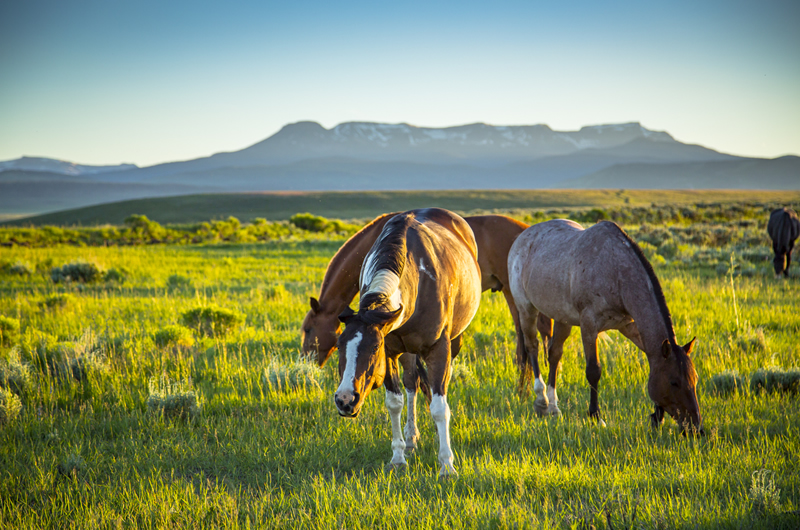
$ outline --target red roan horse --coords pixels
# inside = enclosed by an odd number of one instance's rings
[[[655,424],[661,424],[665,410],[684,428],[689,424],[702,432],[702,423],[696,392],[697,375],[689,355],[694,344],[694,339],[684,346],[677,344],[672,321],[658,279],[638,245],[613,222],[601,222],[585,230],[577,223],[567,220],[553,220],[532,226],[524,231],[512,245],[508,258],[511,291],[518,309],[528,356],[533,362],[536,396],[534,407],[539,414],[559,414],[556,391],[556,379],[563,351],[563,345],[573,326],[580,326],[586,362],[586,376],[590,386],[589,416],[601,422],[598,405],[598,386],[601,370],[597,354],[597,335],[602,331],[616,329],[646,353],[650,367],[648,392],[655,405],[655,413],[650,416]],[[549,353],[550,370],[546,395],[538,364],[538,343],[533,326],[541,310],[554,319],[555,327]]]
[[[455,474],[449,435],[450,412],[446,397],[450,374],[451,342],[457,344],[461,335],[476,313],[480,302],[481,280],[477,257],[477,246],[471,229],[462,218],[446,210],[431,208],[398,214],[389,220],[367,255],[361,268],[359,308],[357,314],[348,307],[340,317],[345,327],[338,340],[340,384],[333,398],[340,416],[357,417],[370,390],[384,384],[386,391],[386,405],[390,415],[392,428],[392,466],[406,466],[405,453],[406,446],[401,428],[401,414],[403,406],[398,359],[405,351],[419,355],[427,365],[432,394],[430,410],[439,438],[440,477]]]

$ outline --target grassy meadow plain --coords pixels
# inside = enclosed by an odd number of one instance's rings
[[[774,280],[765,228],[769,206],[737,205],[725,215],[692,215],[694,208],[644,224],[622,210],[614,213],[650,258],[661,281],[680,342],[699,337],[694,360],[699,376],[698,395],[707,436],[685,438],[671,419],[655,432],[649,427],[648,366],[644,354],[614,331],[601,338],[600,407],[608,427],[601,429],[587,419],[588,395],[579,330],[566,343],[559,389],[561,418],[537,418],[531,399],[517,396],[512,322],[501,295],[487,292],[467,333],[450,388],[452,442],[459,478],[439,481],[435,430],[423,401],[419,411],[420,447],[405,473],[384,473],[391,451],[390,426],[381,391],[374,393],[356,421],[339,418],[331,399],[339,380],[335,360],[319,370],[298,362],[300,325],[311,295],[316,296],[328,261],[347,237],[347,232],[284,231],[266,240],[170,244],[90,246],[76,244],[6,245],[0,252],[0,528],[501,528],[800,528],[800,403],[796,386],[770,392],[748,384],[761,369],[790,370],[800,365],[800,275],[795,264],[789,280]],[[94,264],[101,273],[88,281],[52,279],[53,269],[75,262]],[[217,325],[205,329],[185,314],[204,308],[218,313]],[[741,386],[711,385],[738,376]],[[542,213],[528,212],[528,221],[542,220]],[[545,217],[570,215],[554,211]]]

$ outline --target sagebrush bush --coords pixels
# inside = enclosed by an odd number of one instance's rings
[[[171,292],[177,290],[187,289],[192,287],[192,283],[190,278],[177,274],[172,274],[167,278],[166,285],[167,289]]]
[[[23,276],[29,276],[33,273],[33,269],[28,262],[18,260],[13,264],[9,266],[8,271],[11,274]]]
[[[20,325],[18,320],[16,319],[0,315],[0,346],[11,346],[17,342],[19,338]]]
[[[305,213],[298,213],[292,216],[289,220],[294,225],[301,229],[313,232],[321,232],[325,231],[328,224],[328,220],[321,216],[314,215],[307,212]]]
[[[183,313],[180,318],[180,323],[204,337],[220,337],[225,335],[235,327],[244,321],[242,315],[233,311],[224,308],[207,306],[208,307],[200,307],[189,310]]]
[[[103,276],[103,280],[110,283],[123,283],[126,278],[125,273],[115,268],[111,268],[105,272]]]
[[[706,382],[706,387],[709,392],[717,395],[724,396],[732,394],[736,392],[742,392],[747,390],[748,386],[748,382],[746,377],[739,374],[734,370],[728,370],[714,375]]]
[[[0,427],[9,424],[17,418],[22,408],[22,404],[20,399],[16,394],[9,390],[4,388],[0,388]]]
[[[286,364],[277,362],[273,362],[264,368],[262,376],[262,383],[265,388],[270,388],[276,391],[315,390],[321,390],[320,380],[323,374],[321,367],[306,361],[296,361]]]
[[[762,368],[753,373],[750,380],[750,390],[754,393],[765,391],[769,393],[779,392],[796,394],[800,388],[800,369],[783,370],[778,368]]]
[[[102,280],[103,272],[96,264],[85,261],[77,261],[66,264],[60,267],[54,267],[50,274],[51,278],[54,283],[70,282],[85,283],[90,283]]]
[[[41,334],[39,340],[31,341],[23,345],[23,353],[34,368],[43,375],[48,375],[60,380],[71,378],[79,382],[85,381],[94,374],[109,372],[108,361],[101,345],[90,331],[86,331],[76,342],[62,341],[56,341],[53,337]]]
[[[176,325],[169,325],[155,332],[154,337],[155,344],[159,347],[189,348],[194,344],[194,340],[190,330],[184,327]]]
[[[146,405],[149,412],[167,419],[186,420],[192,419],[200,413],[202,405],[201,401],[192,387],[192,379],[175,381],[171,381],[167,375],[163,375],[159,378],[151,378],[148,383],[149,393]]]
[[[70,295],[65,293],[63,294],[55,294],[46,296],[43,300],[39,301],[38,305],[43,309],[48,310],[65,308],[73,301],[73,297]]]
[[[752,509],[757,513],[761,515],[767,515],[777,513],[780,508],[780,489],[777,488],[774,481],[774,474],[771,470],[762,469],[754,472],[751,476],[751,485],[749,493]]]
[[[28,392],[33,386],[33,379],[29,365],[21,360],[20,350],[17,346],[11,352],[6,359],[0,360],[0,387],[10,390],[18,395],[22,395]]]

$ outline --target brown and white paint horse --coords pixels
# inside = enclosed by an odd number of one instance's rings
[[[416,354],[426,361],[432,395],[430,411],[437,428],[439,447],[440,477],[455,474],[449,432],[450,410],[447,401],[447,389],[450,377],[451,342],[456,344],[476,313],[480,302],[481,282],[475,239],[469,225],[460,217],[446,210],[432,208],[411,211],[396,215],[389,220],[364,260],[359,281],[361,296],[357,313],[348,307],[340,317],[345,326],[338,340],[340,385],[333,396],[339,415],[350,417],[358,415],[370,391],[383,384],[386,390],[385,400],[392,424],[392,466],[405,466],[405,443],[400,424],[403,401],[400,384],[398,358],[405,352]]]
[[[598,390],[601,368],[597,353],[597,336],[601,331],[617,329],[647,354],[650,369],[648,392],[656,407],[651,417],[654,424],[661,424],[665,410],[684,428],[688,425],[702,433],[702,421],[696,394],[697,375],[690,357],[695,339],[682,347],[677,343],[671,317],[659,282],[651,266],[636,243],[615,223],[604,221],[585,230],[577,223],[567,220],[554,220],[535,225],[525,230],[512,245],[508,259],[511,291],[518,309],[527,352],[534,361],[535,410],[540,414],[560,414],[557,403],[556,380],[563,352],[563,345],[573,326],[580,326],[586,362],[586,376],[590,386],[589,416],[599,421]],[[550,371],[546,390],[538,368],[538,343],[533,326],[540,310],[554,319],[554,334],[549,350]]]
[[[318,299],[310,297],[310,309],[304,318],[301,329],[302,352],[307,357],[315,359],[320,367],[325,364],[336,348],[340,326],[338,315],[349,306],[359,289],[358,278],[365,256],[378,237],[387,221],[399,212],[379,216],[346,241],[330,261],[324,276]],[[508,305],[517,333],[516,358],[519,369],[519,381],[518,388],[521,396],[525,395],[527,384],[531,378],[532,366],[527,358],[519,325],[518,313],[510,292],[507,264],[508,253],[514,240],[528,225],[503,215],[481,215],[464,218],[473,231],[478,250],[478,260],[481,272],[481,290],[501,291]],[[422,382],[417,371],[414,355],[404,355],[398,360],[403,368],[403,384],[406,390],[408,409],[405,436],[408,454],[415,450],[419,434],[416,422],[416,405],[418,390],[422,390],[430,401],[429,389]],[[552,334],[552,321],[541,313],[536,323],[546,349]]]

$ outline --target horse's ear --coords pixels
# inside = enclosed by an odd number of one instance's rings
[[[684,350],[687,355],[690,355],[692,351],[695,344],[696,338],[695,336],[691,341],[684,346],[683,347]]]
[[[321,307],[319,302],[316,298],[312,297],[310,297],[310,306],[312,310],[314,313],[318,313],[321,311]]]
[[[662,343],[661,347],[661,351],[662,355],[664,358],[668,358],[672,352],[672,349],[670,344],[668,340],[665,339]]]
[[[356,313],[348,305],[345,310],[340,313],[338,317],[340,321],[346,325],[351,320],[355,317]]]

